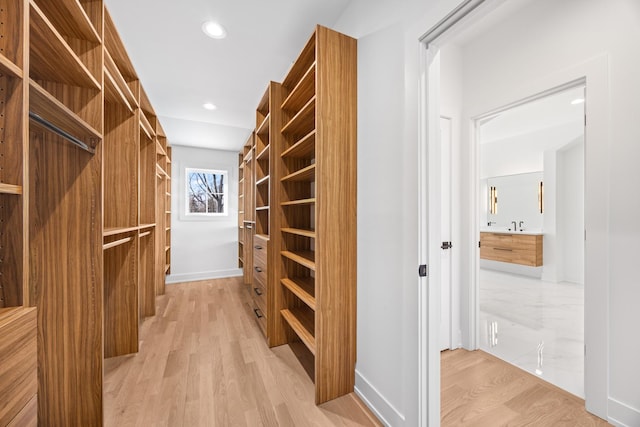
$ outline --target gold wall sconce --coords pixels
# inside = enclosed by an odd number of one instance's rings
[[[538,202],[539,212],[542,214],[544,210],[544,190],[543,183],[544,182],[540,181],[538,189]]]
[[[497,214],[498,207],[497,202],[498,204],[497,193],[497,189],[495,186],[491,186],[490,189],[490,204],[489,209],[491,214]]]

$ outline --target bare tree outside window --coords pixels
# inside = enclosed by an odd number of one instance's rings
[[[227,171],[186,168],[186,176],[187,214],[208,215],[227,215],[227,202]]]

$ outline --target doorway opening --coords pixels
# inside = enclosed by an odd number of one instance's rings
[[[479,162],[479,213],[480,245],[477,281],[479,300],[479,348],[584,399],[584,159],[585,85],[581,84],[475,120]]]

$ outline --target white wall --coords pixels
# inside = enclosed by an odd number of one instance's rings
[[[640,156],[640,125],[635,104],[640,97],[640,87],[635,80],[640,73],[640,59],[637,54],[640,37],[640,4],[633,0],[566,0],[562,2],[540,0],[529,3],[527,12],[517,19],[511,19],[467,52],[476,67],[468,66],[466,91],[475,87],[477,99],[492,99],[485,106],[508,104],[514,93],[521,93],[541,80],[552,80],[548,73],[566,73],[581,67],[589,68],[598,77],[606,75],[605,85],[587,87],[588,99],[606,98],[611,106],[610,125],[586,137],[599,140],[598,161],[587,164],[592,172],[601,172],[598,180],[586,179],[587,192],[596,195],[609,209],[606,214],[588,210],[586,214],[597,226],[591,229],[589,238],[609,248],[609,271],[594,278],[603,281],[598,303],[611,307],[608,323],[600,318],[587,320],[609,326],[609,342],[599,343],[608,347],[608,379],[602,390],[609,398],[607,411],[612,419],[625,420],[628,425],[638,425],[640,410],[640,367],[634,362],[640,352],[640,340],[635,339],[635,325],[640,324],[640,288],[637,284],[635,266],[640,258],[640,197],[630,183],[640,182],[640,169],[635,164]],[[362,212],[367,203],[359,205],[358,232],[374,232],[386,227],[384,243],[402,255],[393,258],[393,263],[375,263],[389,251],[381,245],[363,247],[359,236],[359,296],[366,292],[373,295],[375,309],[368,309],[361,300],[358,304],[358,370],[371,384],[363,394],[379,413],[387,414],[392,425],[417,425],[418,366],[416,341],[418,336],[417,291],[417,181],[419,37],[459,4],[458,0],[427,1],[354,0],[335,25],[336,29],[361,39],[359,45],[359,157],[366,148],[369,165],[359,173],[359,193],[368,194],[376,183],[375,176],[382,171],[398,178],[397,189],[404,194],[397,199],[403,220],[381,224]],[[378,337],[375,325],[388,318],[383,337],[392,330],[403,337],[399,350]],[[363,92],[364,88],[385,93],[375,100],[377,106],[389,101],[388,109],[367,108],[366,104],[375,99],[375,94]],[[379,310],[385,297],[391,297],[394,305],[385,313]],[[608,105],[587,105],[592,113],[601,113]],[[473,166],[461,156],[460,170],[473,170]],[[385,120],[384,136],[375,134],[381,120]],[[462,175],[461,188],[471,184],[470,177]],[[603,54],[608,65],[603,72],[599,66]],[[377,270],[377,275],[362,273],[366,268]],[[487,110],[477,101],[478,113]],[[469,198],[461,189],[461,201]],[[403,94],[399,106],[396,94]],[[461,234],[469,234],[463,224]],[[402,77],[397,66],[401,61]],[[401,292],[402,302],[395,299]],[[462,206],[466,213],[471,206]],[[386,68],[394,70],[388,76]]]
[[[167,283],[200,280],[241,275],[241,271],[238,267],[238,242],[237,221],[238,177],[237,172],[238,152],[186,147],[172,144],[172,187],[171,262],[171,275],[167,277]],[[185,168],[198,168],[227,170],[229,183],[228,204],[228,216],[201,218],[185,216],[185,199],[186,195]]]

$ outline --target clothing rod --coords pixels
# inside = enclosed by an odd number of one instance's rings
[[[75,145],[92,154],[95,154],[95,150],[79,139],[63,130],[59,128],[45,119],[33,112],[29,111],[29,115],[30,119],[56,134],[67,140]]]

